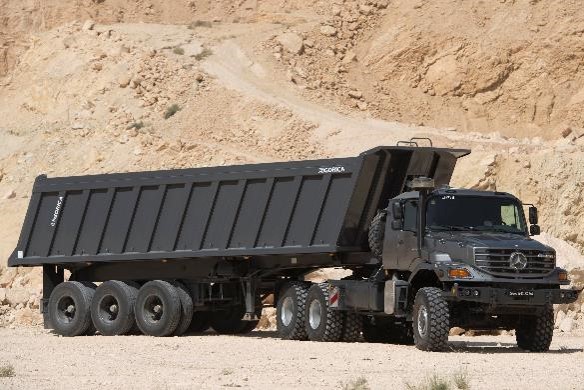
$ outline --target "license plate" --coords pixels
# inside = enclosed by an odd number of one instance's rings
[[[530,290],[511,290],[507,293],[510,297],[519,298],[527,298],[534,297],[534,291]]]

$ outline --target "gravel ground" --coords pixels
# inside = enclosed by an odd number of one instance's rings
[[[584,363],[584,337],[556,337],[549,353],[524,353],[516,348],[512,336],[451,337],[453,353],[426,353],[409,346],[357,343],[322,343],[287,341],[279,340],[273,332],[256,331],[247,336],[219,336],[211,333],[200,336],[187,336],[179,338],[157,338],[142,336],[104,337],[100,336],[63,338],[38,328],[0,329],[0,365],[13,364],[16,376],[9,378],[0,378],[0,389],[63,388],[146,388],[213,389],[225,387],[236,387],[256,389],[279,388],[339,389],[361,377],[365,378],[371,389],[406,388],[407,384],[418,385],[434,374],[438,374],[450,380],[458,373],[466,373],[471,389],[583,389],[584,373],[581,368]]]

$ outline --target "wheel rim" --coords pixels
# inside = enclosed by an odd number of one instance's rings
[[[57,316],[60,322],[65,323],[69,323],[73,321],[75,317],[76,313],[76,307],[75,302],[71,296],[64,296],[59,299],[57,306]]]
[[[322,307],[321,303],[317,300],[313,300],[310,305],[309,308],[309,323],[312,329],[316,329],[320,326],[322,318]]]
[[[102,321],[110,323],[116,320],[118,316],[119,312],[119,302],[114,296],[110,295],[106,295],[99,301],[99,316]]]
[[[160,321],[164,313],[164,306],[162,301],[159,296],[154,295],[150,295],[145,299],[144,304],[144,316],[145,320],[149,322],[154,324]]]
[[[419,335],[423,337],[425,337],[427,333],[428,327],[428,321],[429,321],[427,309],[425,305],[421,305],[418,311],[417,322],[417,326]]]
[[[289,326],[291,323],[293,318],[294,312],[294,303],[292,297],[286,297],[283,301],[281,309],[281,313],[280,315],[281,321],[284,326]]]

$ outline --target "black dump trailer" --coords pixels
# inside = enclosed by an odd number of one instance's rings
[[[122,334],[131,330],[136,322],[142,333],[161,336],[204,330],[211,326],[220,333],[241,333],[255,328],[263,300],[271,294],[280,302],[278,324],[284,338],[327,339],[328,335],[311,335],[298,323],[303,315],[296,299],[308,293],[309,284],[303,281],[304,275],[317,268],[344,267],[364,276],[380,268],[381,260],[371,254],[368,243],[368,227],[378,211],[387,207],[390,199],[409,189],[408,182],[417,177],[433,178],[438,186],[448,184],[458,158],[467,154],[468,150],[407,146],[375,147],[355,157],[233,166],[52,178],[41,175],[36,180],[18,244],[9,260],[9,266],[42,266],[44,275],[42,309],[46,325],[64,335],[78,335],[93,331],[93,324],[101,334]],[[322,298],[329,292],[323,286]],[[350,321],[343,320],[348,330]]]

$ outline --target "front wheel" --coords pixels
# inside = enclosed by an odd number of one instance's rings
[[[543,352],[548,351],[553,337],[554,319],[554,312],[552,307],[546,307],[545,309],[535,316],[525,316],[521,318],[516,328],[516,339],[518,347],[524,350],[536,352]]]
[[[447,347],[450,324],[449,308],[447,302],[442,295],[442,290],[434,287],[426,287],[418,290],[415,298],[413,310],[413,325],[414,341],[417,348],[426,351],[444,351]]]

